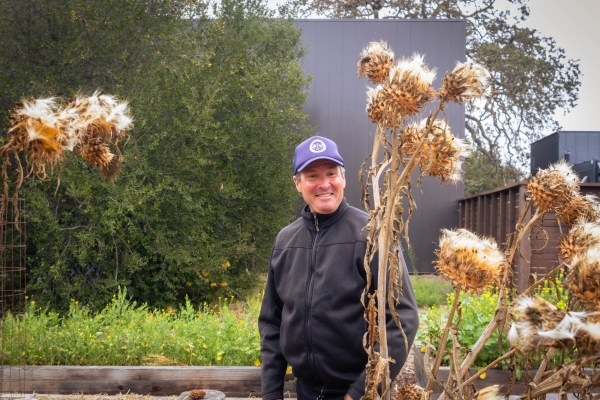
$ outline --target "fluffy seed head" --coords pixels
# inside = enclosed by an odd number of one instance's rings
[[[358,73],[359,77],[365,76],[373,82],[376,83],[382,83],[388,80],[389,72],[394,62],[394,54],[385,41],[376,41],[374,42],[370,42],[366,48],[360,53],[360,57],[358,63]]]
[[[383,92],[383,85],[379,85],[374,88],[370,88],[367,92],[367,113],[370,119],[375,123],[385,128],[390,128],[398,125],[400,122],[397,115],[394,115],[386,104]]]
[[[500,395],[500,386],[498,385],[494,385],[483,388],[477,394],[476,400],[501,400],[505,398],[505,397]]]
[[[589,248],[596,247],[600,247],[600,226],[598,223],[581,221],[581,222],[571,227],[570,231],[562,237],[559,243],[558,250],[560,257],[567,265],[571,265],[572,261],[575,256],[584,254]]]
[[[564,205],[569,203],[579,190],[579,179],[569,164],[564,161],[559,161],[546,169],[538,171],[538,173],[530,179],[527,186],[527,190],[536,208],[541,211],[560,210]]]
[[[419,386],[415,384],[402,384],[404,385],[399,385],[396,392],[396,397],[395,395],[396,400],[421,400],[425,390]]]
[[[460,103],[470,99],[478,98],[490,92],[491,77],[489,72],[485,67],[480,64],[472,62],[458,63],[452,72],[445,75],[443,79],[442,86],[439,94],[440,98],[444,101]]]
[[[427,137],[418,156],[421,169],[426,175],[439,177],[442,182],[456,182],[460,180],[461,166],[464,159],[468,153],[468,147],[466,143],[453,135],[447,122],[440,120],[436,120],[429,129],[427,126],[427,120],[422,120],[420,123],[409,126],[404,132],[401,151],[408,155],[413,155],[422,137]]]
[[[600,217],[600,205],[596,196],[592,195],[582,195],[578,193],[575,193],[572,198],[561,207],[562,208],[557,209],[557,217],[563,224],[572,225],[581,220],[584,221],[597,221]]]
[[[583,355],[597,355],[600,351],[600,314],[596,311],[591,313],[581,313],[583,316],[580,326],[575,339],[578,352]]]
[[[431,98],[435,92],[431,85],[435,76],[435,72],[431,70],[424,64],[422,55],[414,55],[411,59],[400,59],[390,70],[389,80],[384,86],[382,90],[385,102],[391,113],[406,117],[417,113]]]
[[[433,262],[440,274],[452,281],[453,285],[462,289],[478,293],[484,290],[491,283],[498,282],[504,269],[507,265],[504,255],[499,250],[496,243],[491,239],[481,238],[465,229],[443,230],[440,239],[439,248],[436,252],[437,260]]]
[[[509,331],[507,338],[511,345],[526,353],[538,350],[543,347],[555,347],[559,346],[561,341],[565,340],[572,339],[572,335],[567,337],[561,333],[565,327],[558,328],[566,313],[541,297],[536,298],[524,298],[516,305],[514,310],[516,319]]]
[[[64,124],[59,117],[60,113],[59,106],[54,98],[45,98],[41,99],[25,100],[13,109],[9,118],[11,125],[8,130],[9,138],[3,149],[26,153],[29,167],[29,172],[43,179],[46,178],[46,166],[52,168],[63,160]]]
[[[569,295],[578,301],[585,310],[592,311],[600,311],[600,247],[596,246],[587,249],[586,251],[574,256],[571,263],[571,269],[567,276],[567,281],[569,285]]]

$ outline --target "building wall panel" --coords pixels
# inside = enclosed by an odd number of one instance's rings
[[[425,63],[438,71],[434,86],[439,88],[444,73],[453,69],[457,61],[465,61],[466,29],[465,21],[451,20],[343,20],[300,20],[295,22],[302,32],[302,44],[306,52],[302,62],[304,70],[312,79],[305,109],[309,115],[315,133],[331,138],[337,142],[346,164],[347,180],[346,196],[350,204],[362,208],[360,197],[361,190],[358,175],[360,167],[365,158],[372,150],[375,127],[366,114],[366,92],[369,81],[357,76],[357,63],[360,52],[370,41],[385,40],[395,52],[396,58],[408,57],[415,53],[424,55]],[[424,178],[421,186],[414,185],[414,195],[417,206],[410,224],[410,238],[415,256],[413,268],[421,272],[433,272],[432,263],[441,228],[455,228],[458,224],[458,199],[463,196],[463,185],[441,185],[437,179]],[[464,137],[464,107],[452,103],[445,112],[455,136]]]

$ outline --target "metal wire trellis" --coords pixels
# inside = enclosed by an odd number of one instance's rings
[[[15,205],[12,199],[3,202],[0,197],[0,203],[6,208],[0,212],[0,313],[0,394],[12,394],[23,393],[25,386],[26,334],[21,317],[25,314],[27,301],[26,294],[26,237],[25,210],[25,200],[20,197]]]

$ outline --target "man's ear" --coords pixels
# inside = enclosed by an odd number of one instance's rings
[[[293,178],[297,191],[301,193],[301,190],[300,181],[294,174]]]

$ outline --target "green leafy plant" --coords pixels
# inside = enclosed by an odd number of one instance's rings
[[[24,362],[28,365],[155,365],[158,361],[162,365],[230,365],[260,366],[259,339],[257,320],[260,298],[255,296],[246,303],[238,302],[232,297],[219,299],[215,305],[204,303],[196,307],[188,300],[177,308],[172,307],[153,311],[145,304],[139,305],[127,297],[127,291],[122,290],[98,313],[72,300],[68,312],[60,313],[41,307],[33,301],[29,301],[25,315],[19,316],[7,315],[4,321],[5,335],[2,345],[3,361],[10,366]],[[20,346],[14,345],[21,340]]]

